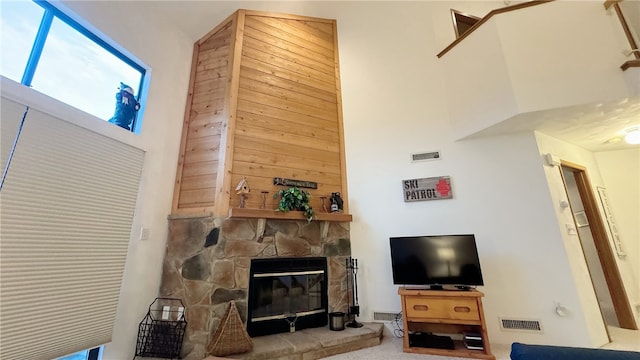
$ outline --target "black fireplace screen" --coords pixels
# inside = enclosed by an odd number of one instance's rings
[[[258,274],[254,275],[257,300],[252,309],[252,320],[257,321],[269,319],[274,316],[294,314],[305,314],[309,312],[323,311],[322,302],[322,291],[321,287],[322,283],[325,279],[325,275],[323,269],[318,271],[302,272],[294,272],[275,274]]]
[[[255,336],[299,330],[305,328],[327,325],[327,289],[326,258],[275,258],[273,259],[253,259],[251,267],[251,279],[249,295],[249,309],[247,328],[250,335]]]

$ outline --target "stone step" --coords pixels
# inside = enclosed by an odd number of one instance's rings
[[[253,338],[254,346],[253,350],[247,353],[228,356],[229,359],[255,360],[313,360],[334,355],[357,350],[368,347],[380,345],[384,325],[380,323],[365,323],[362,328],[346,328],[341,331],[335,331],[329,330],[328,326],[319,328],[306,329],[294,332],[263,336]]]

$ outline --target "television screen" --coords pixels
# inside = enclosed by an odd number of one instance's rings
[[[474,234],[462,235],[417,236],[411,237],[390,237],[390,245],[394,285],[428,285],[435,289],[435,285],[453,285],[466,287],[484,285],[474,236]]]

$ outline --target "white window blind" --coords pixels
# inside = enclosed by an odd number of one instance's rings
[[[110,342],[111,338],[144,157],[144,151],[30,108],[0,195],[0,359],[47,360]],[[5,129],[11,129],[16,119],[3,109],[7,106],[22,117],[22,111],[12,102],[2,97],[2,161],[6,159]]]
[[[0,117],[2,120],[0,128],[0,172],[4,170],[7,161],[21,122],[26,109],[25,105],[3,98],[0,108]]]

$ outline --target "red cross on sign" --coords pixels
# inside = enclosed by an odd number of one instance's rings
[[[439,193],[441,197],[448,197],[451,188],[448,182],[443,178],[441,178],[438,182],[436,186],[436,189],[438,193]]]

